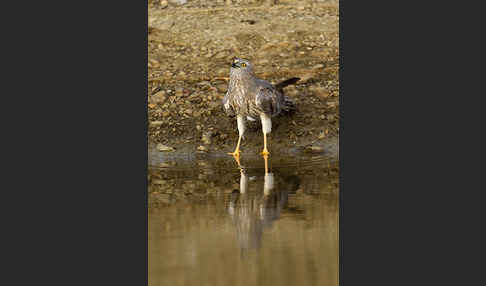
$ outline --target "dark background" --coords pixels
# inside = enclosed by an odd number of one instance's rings
[[[12,271],[5,271],[17,283],[27,279],[65,285],[121,284],[142,285],[147,284],[147,134],[146,96],[147,91],[147,3],[134,1],[108,3],[83,1],[75,3],[36,3],[18,7],[17,21],[5,22],[4,46],[6,55],[3,100],[5,166],[4,181],[5,257]],[[340,8],[340,73],[341,253],[341,285],[397,285],[438,284],[444,281],[464,285],[470,278],[465,256],[473,251],[468,240],[481,238],[470,234],[470,219],[478,215],[481,201],[462,194],[465,189],[481,191],[461,175],[466,164],[461,146],[461,134],[475,134],[467,129],[475,120],[458,121],[478,113],[460,95],[485,93],[460,82],[477,82],[480,78],[463,65],[468,54],[455,38],[466,34],[469,30],[458,25],[444,10],[467,13],[465,6],[405,1],[397,2],[341,1]]]

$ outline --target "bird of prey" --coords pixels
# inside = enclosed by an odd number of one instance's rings
[[[223,99],[223,104],[225,112],[229,115],[236,115],[237,119],[237,125],[239,133],[239,137],[237,145],[233,153],[227,153],[234,156],[238,160],[240,152],[240,146],[241,140],[246,128],[245,123],[246,119],[253,121],[259,118],[262,124],[262,129],[264,137],[264,147],[261,153],[264,157],[268,156],[269,152],[267,148],[267,134],[271,133],[272,125],[271,118],[279,114],[283,111],[290,111],[294,106],[294,101],[290,98],[283,95],[283,87],[297,82],[300,78],[292,78],[282,82],[274,86],[270,82],[257,78],[254,73],[252,64],[247,59],[238,58],[234,58],[230,71],[229,86],[226,94]]]

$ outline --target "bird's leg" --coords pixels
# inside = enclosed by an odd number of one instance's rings
[[[240,153],[239,149],[241,141],[242,135],[240,135],[238,141],[237,145],[234,151],[235,152],[229,153],[227,154],[232,155],[236,158],[234,159],[239,158]]]
[[[245,131],[245,125],[244,118],[242,115],[238,115],[237,118],[237,124],[239,133],[239,137],[237,145],[233,153],[228,153],[229,155],[233,155],[233,156],[237,161],[239,165],[239,160],[240,150],[239,150],[242,137]]]
[[[267,135],[268,134],[264,133],[264,148],[262,152],[261,151],[261,156],[262,154],[265,158],[266,157],[270,154],[267,148]]]
[[[267,134],[271,132],[272,123],[271,122],[270,116],[264,115],[266,114],[261,114],[262,129],[264,137],[264,148],[262,152],[261,151],[261,155],[266,156],[267,156],[270,154],[267,148]]]

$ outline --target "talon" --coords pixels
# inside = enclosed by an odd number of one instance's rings
[[[260,154],[264,156],[266,156],[270,155],[270,154],[267,149],[264,149]]]
[[[241,151],[237,150],[232,153],[228,153],[226,154],[231,155],[235,157],[239,157],[240,156],[240,152]]]
[[[236,150],[232,153],[227,153],[228,155],[232,155],[235,160],[237,163],[239,167],[241,167],[240,160],[239,161],[240,157],[240,155],[239,157],[240,153],[239,150]]]

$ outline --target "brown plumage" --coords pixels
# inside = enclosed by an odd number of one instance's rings
[[[260,119],[262,123],[262,130],[264,134],[264,148],[262,152],[263,155],[268,155],[266,140],[266,135],[271,132],[271,118],[279,114],[283,111],[289,111],[293,109],[294,105],[294,101],[283,94],[283,88],[289,84],[293,84],[299,80],[298,78],[292,78],[282,82],[274,86],[270,82],[257,78],[253,72],[253,66],[247,59],[235,58],[231,66],[228,91],[223,99],[223,105],[225,110],[228,115],[236,115],[239,133],[239,138],[237,146],[234,152],[229,154],[239,157],[239,147],[241,140],[246,128],[245,123],[246,119],[253,120]]]

